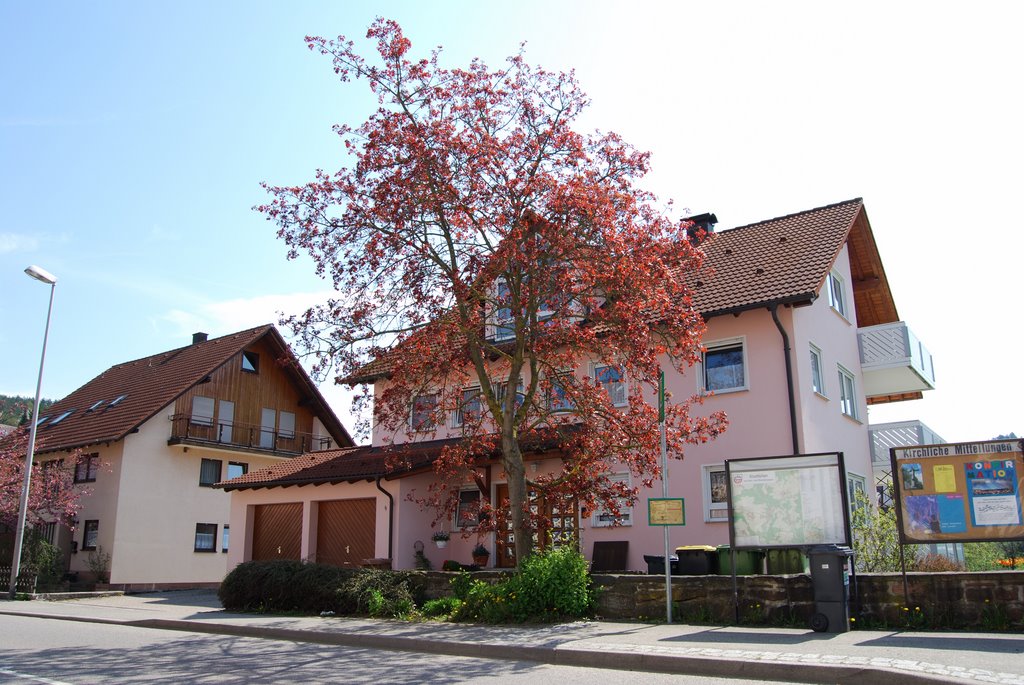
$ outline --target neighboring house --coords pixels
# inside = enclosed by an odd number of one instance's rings
[[[46,532],[70,558],[70,571],[88,575],[90,552],[110,553],[110,584],[131,589],[217,585],[226,573],[226,554],[233,543],[228,525],[229,499],[214,483],[283,462],[314,449],[351,446],[352,440],[273,325],[266,325],[213,339],[197,332],[191,345],[113,366],[40,414],[36,459],[43,461],[60,459],[72,449],[82,449],[74,479],[89,489],[73,531],[51,525]]]
[[[13,431],[18,427],[6,424],[0,424],[0,437],[1,437]]]
[[[671,529],[671,545],[728,543],[724,461],[734,458],[836,452],[844,453],[850,492],[867,490],[873,475],[867,423],[867,405],[920,398],[923,391],[935,387],[930,356],[899,318],[862,201],[855,199],[713,234],[703,243],[709,271],[692,277],[695,305],[707,321],[704,362],[682,374],[667,370],[666,387],[678,398],[713,389],[699,412],[726,411],[730,429],[709,444],[687,447],[684,461],[669,464],[669,496],[686,498],[686,526]],[[455,516],[444,526],[454,533],[443,553],[431,548],[432,514],[420,510],[410,497],[425,491],[432,479],[430,460],[447,440],[459,439],[459,415],[454,412],[447,425],[425,439],[400,446],[411,460],[403,469],[389,471],[383,466],[389,440],[406,442],[405,434],[385,435],[376,429],[370,447],[311,455],[225,484],[232,493],[232,526],[246,529],[246,542],[229,551],[229,566],[285,549],[295,558],[336,560],[338,546],[349,551],[345,564],[376,557],[392,558],[395,568],[411,568],[421,547],[437,567],[447,557],[468,563],[477,535],[461,538],[462,526],[472,529],[472,505],[481,497],[500,502],[507,495],[504,472],[496,459],[482,464],[478,478],[465,484]],[[595,542],[628,543],[624,561],[614,562],[619,568],[644,569],[643,555],[663,550],[662,528],[647,525],[646,498],[661,496],[660,484],[653,490],[640,489],[637,505],[624,513],[620,527],[598,512],[585,520],[571,503],[549,504],[554,529],[544,532],[562,540],[579,537],[584,554],[592,558]],[[491,565],[508,566],[515,562],[509,533],[480,538],[492,550]],[[558,454],[534,453],[528,476],[558,470]],[[359,506],[359,527],[330,522]],[[381,373],[358,379],[373,383],[376,394],[389,382]],[[587,362],[577,371],[580,375],[602,373]]]

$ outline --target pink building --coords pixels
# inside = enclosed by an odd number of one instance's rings
[[[671,528],[671,546],[728,543],[724,466],[726,459],[820,452],[844,453],[850,492],[870,490],[872,468],[867,421],[868,404],[916,399],[935,384],[930,355],[899,318],[862,201],[855,199],[713,234],[702,245],[715,276],[693,283],[696,305],[707,322],[704,362],[682,374],[667,371],[666,386],[677,398],[712,389],[702,411],[725,410],[731,423],[727,432],[708,444],[688,448],[685,459],[669,465],[669,495],[686,499],[686,526]],[[412,449],[412,465],[397,473],[384,469],[385,443],[406,441],[405,436],[374,433],[371,446],[309,454],[229,482],[232,528],[246,531],[244,544],[231,546],[228,568],[246,560],[285,556],[356,566],[371,558],[390,558],[395,568],[413,568],[419,549],[438,567],[445,558],[469,564],[471,548],[479,541],[491,550],[490,566],[511,566],[511,546],[500,535],[461,536],[461,510],[444,527],[452,536],[444,550],[431,543],[433,516],[408,499],[411,493],[424,491],[432,477],[431,461],[444,441],[458,439],[458,416],[453,413],[448,425]],[[584,554],[590,559],[596,542],[629,542],[625,569],[644,570],[643,554],[658,554],[663,547],[662,528],[647,525],[645,499],[661,496],[660,486],[653,491],[641,489],[636,507],[623,516],[622,525],[613,526],[598,512],[586,519],[577,511],[553,511],[554,532],[577,537]],[[466,483],[459,500],[469,509],[482,493],[492,501],[502,500],[505,475],[497,462],[484,466],[481,479]],[[534,475],[558,469],[557,458],[539,454],[529,467]],[[577,374],[595,374],[593,364],[582,364]],[[378,393],[386,378],[368,377]]]

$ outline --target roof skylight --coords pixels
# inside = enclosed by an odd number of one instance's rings
[[[101,399],[89,407],[86,411],[89,412],[93,411],[100,407],[105,401],[106,400]]]
[[[56,417],[50,422],[50,426],[54,426],[62,421],[72,414],[74,410],[69,410],[62,413]]]
[[[107,408],[113,407],[123,401],[127,396],[127,394],[122,394],[110,402]]]

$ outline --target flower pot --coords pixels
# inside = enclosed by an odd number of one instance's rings
[[[443,549],[447,546],[448,542],[447,540],[436,540],[434,541],[438,549]]]
[[[474,562],[477,566],[483,567],[487,565],[489,559],[489,555],[476,555],[472,557]]]

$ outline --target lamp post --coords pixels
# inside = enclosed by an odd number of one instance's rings
[[[47,314],[33,413],[31,418],[30,431],[19,511],[14,541],[14,547],[9,590],[10,599],[15,599],[17,590],[17,581],[20,570],[20,558],[22,550],[28,503],[40,403],[41,399],[41,386],[52,306],[57,278],[42,268],[33,265],[25,269],[25,273],[37,280],[50,285],[51,289]]]

